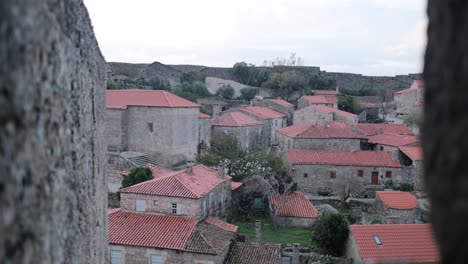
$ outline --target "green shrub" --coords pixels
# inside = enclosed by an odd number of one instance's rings
[[[253,87],[247,87],[240,90],[241,94],[241,96],[240,98],[244,100],[250,100],[254,98],[257,93],[257,88]]]
[[[223,86],[219,88],[216,94],[224,99],[228,100],[233,98],[235,93],[235,92],[232,86],[228,84],[227,85],[223,85]]]
[[[131,186],[145,181],[153,179],[152,171],[148,168],[142,167],[139,167],[132,169],[128,175],[123,178],[122,183],[123,188]]]
[[[399,189],[401,191],[409,192],[414,191],[414,185],[410,183],[401,183]]]
[[[372,225],[375,224],[383,224],[382,220],[377,218],[374,218],[371,223]]]
[[[313,229],[313,240],[318,246],[324,250],[329,254],[336,256],[340,256],[342,254],[349,232],[349,224],[345,216],[342,214],[336,213],[338,214],[324,214],[317,220]]]

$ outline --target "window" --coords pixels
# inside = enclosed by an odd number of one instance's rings
[[[181,204],[175,203],[171,203],[171,213],[174,214],[181,214]]]
[[[390,171],[386,171],[385,176],[387,178],[391,178],[392,176],[392,172]]]
[[[308,173],[304,173],[303,176],[304,178],[308,178]]]
[[[359,177],[363,177],[363,173],[364,175],[363,170],[358,170],[357,173],[358,178]]]
[[[380,146],[380,151],[383,151],[384,149],[384,147],[382,146]]]
[[[148,128],[149,132],[153,132],[153,123],[151,122],[146,123],[148,124]]]
[[[122,252],[119,250],[111,250],[111,264],[122,264]]]
[[[136,211],[142,212],[146,210],[146,204],[145,200],[136,200]]]
[[[158,201],[157,200],[153,200],[153,205],[157,206],[158,205]]]
[[[161,255],[152,254],[151,257],[151,262],[149,263],[154,264],[163,264],[162,257]]]
[[[336,173],[337,172],[334,171],[330,172],[330,179],[336,179]]]

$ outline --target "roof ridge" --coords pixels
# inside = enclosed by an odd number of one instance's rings
[[[172,107],[173,106],[167,96],[166,92],[163,90],[162,92],[164,97],[166,100],[169,106]]]
[[[200,235],[203,239],[205,242],[205,243],[209,245],[211,250],[212,250],[216,253],[218,253],[218,252],[214,247],[208,240],[200,230],[198,230],[198,231]],[[216,228],[222,229],[219,227],[214,225],[210,225],[212,226]],[[197,225],[198,227],[198,224]]]
[[[177,177],[174,178],[187,190],[187,191],[193,195],[198,198],[202,197],[204,197],[200,195],[195,193],[187,186]],[[178,176],[182,176],[180,175],[186,172],[184,170],[180,170],[182,171],[178,171],[180,172],[170,177]]]

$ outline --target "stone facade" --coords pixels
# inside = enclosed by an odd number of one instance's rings
[[[297,149],[320,150],[360,150],[361,139],[355,138],[344,139],[334,138],[292,138],[278,132],[276,134],[276,138],[279,150],[284,153],[291,149]]]
[[[178,108],[156,107],[129,106],[125,110],[115,109],[107,109],[106,121],[106,133],[109,144],[109,147],[123,150],[127,150],[145,153],[163,164],[170,164],[171,165],[186,161],[195,159],[200,138],[199,133],[200,128],[198,115],[199,113],[199,108]]]
[[[263,124],[262,129],[262,134],[260,144],[264,145],[269,146],[275,143],[276,141],[276,130],[287,125],[287,118],[285,117],[283,118],[265,119],[260,118],[257,116],[245,111],[241,112],[255,119]]]
[[[247,150],[251,148],[254,144],[260,144],[262,139],[262,135],[263,125],[256,125],[254,126],[243,126],[239,127],[225,126],[213,126],[212,133],[213,138],[218,137],[222,137],[226,135],[234,135],[238,140],[243,149]]]
[[[104,116],[106,79],[105,62],[96,41],[88,14],[82,0],[46,1],[27,1],[5,0],[0,3],[0,110],[0,214],[0,263],[106,263],[107,257],[107,202],[105,172]]]
[[[296,125],[300,124],[317,122],[321,120],[328,121],[341,121],[346,123],[350,125],[353,125],[357,124],[359,120],[359,116],[355,115],[351,115],[341,114],[339,110],[335,112],[321,111],[320,109],[316,108],[312,105],[294,111],[293,124]]]
[[[375,217],[379,219],[384,223],[389,224],[412,224],[421,223],[421,212],[418,207],[411,209],[396,209],[390,208],[384,205],[381,199],[377,195],[374,205],[374,209],[373,207]]]
[[[394,101],[396,105],[397,109],[396,108],[397,113],[407,114],[421,108],[422,107],[421,103],[423,102],[424,86],[419,86],[421,81],[414,81],[410,88],[396,93],[394,95]]]
[[[288,107],[278,104],[273,101],[266,99],[267,100],[262,100],[254,101],[254,106],[261,106],[268,107],[274,110],[284,114],[287,115],[286,123],[287,125],[291,125],[293,124],[294,106],[295,105]]]
[[[324,190],[330,190],[332,194],[342,194],[349,189],[352,193],[360,192],[364,193],[365,190],[373,187],[371,183],[372,173],[378,173],[378,178],[376,186],[382,186],[386,181],[391,180],[398,183],[402,181],[400,172],[400,168],[386,167],[370,167],[348,166],[314,165],[299,165],[295,164],[291,167],[289,163],[288,166],[294,181],[298,183],[298,189],[306,193],[318,194]],[[387,178],[386,173],[387,171],[391,172],[391,177]],[[358,176],[358,171],[362,170],[362,176]],[[332,177],[332,172],[335,172],[335,178]]]
[[[175,215],[197,217],[203,219],[210,215],[220,218],[226,218],[230,217],[231,203],[231,180],[221,183],[203,197],[198,199],[178,197],[163,196],[129,193],[121,193],[121,201],[120,203],[122,210],[132,211],[136,211],[136,201],[141,200],[145,201],[145,212],[166,215],[173,215],[172,210],[172,203],[177,203],[180,207],[180,211]]]
[[[321,105],[333,108],[337,108],[337,104],[331,103],[322,103],[324,104],[318,103],[312,103],[309,101],[303,96],[304,97],[302,97],[298,99],[298,103],[297,108],[300,109],[305,108],[312,105]]]
[[[211,119],[207,118],[200,118],[199,121],[199,139],[198,141],[199,151],[201,147],[208,147],[210,146],[211,136],[212,132]]]
[[[162,260],[164,264],[222,264],[227,255],[229,248],[225,249],[221,254],[217,255],[197,253],[182,251],[166,249],[148,248],[144,247],[128,246],[116,245],[110,244],[109,256],[113,250],[121,252],[122,258],[122,263],[142,264],[146,264],[150,263],[151,255],[156,255],[161,256]]]

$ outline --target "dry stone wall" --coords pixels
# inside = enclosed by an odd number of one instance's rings
[[[0,237],[0,263],[106,263],[107,248],[107,196],[104,172],[105,146],[103,138],[104,122],[105,62],[97,44],[86,8],[81,0],[63,0],[27,1],[5,0],[0,2],[0,118]]]

